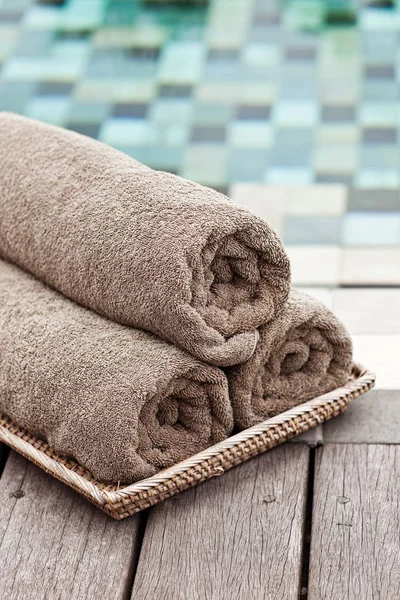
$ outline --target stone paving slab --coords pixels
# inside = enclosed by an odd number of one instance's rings
[[[333,292],[333,310],[336,314],[344,323],[351,333],[374,334],[396,334],[400,333],[400,316],[399,312],[400,302],[400,289],[375,288],[362,288],[358,289],[338,289]]]
[[[372,247],[363,247],[343,248],[341,253],[340,262],[340,272],[336,283],[342,285],[360,285],[364,286],[373,285],[389,286],[400,285],[400,248],[397,246],[387,247],[376,246]]]
[[[400,338],[400,334],[376,334],[372,335],[364,334],[352,334],[354,359],[373,372],[377,374],[376,389],[396,390],[400,390],[400,379],[399,358]]]
[[[301,443],[306,444],[310,447],[314,448],[323,444],[323,429],[322,425],[318,425],[318,426],[305,432],[304,433],[293,438],[288,443]]]
[[[356,443],[379,444],[400,444],[400,391],[374,390],[355,400],[346,412],[323,425],[323,443]]]
[[[312,247],[297,245],[286,245],[286,250],[291,262],[292,278],[292,284],[295,286],[317,286],[330,287],[339,285],[342,255],[341,249],[337,246],[330,245]]]

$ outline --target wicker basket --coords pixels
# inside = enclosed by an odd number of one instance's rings
[[[20,428],[9,419],[0,415],[0,440],[53,476],[71,487],[113,518],[121,519],[134,514],[184,490],[192,487],[212,477],[221,475],[230,468],[264,452],[301,433],[343,412],[352,400],[371,389],[375,382],[375,375],[354,364],[353,373],[346,386],[335,390],[294,408],[235,435],[170,468],[164,470],[156,475],[126,487],[102,484],[96,481],[87,470],[74,461],[56,455],[44,441],[39,440]]]

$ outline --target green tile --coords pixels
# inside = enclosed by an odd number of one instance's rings
[[[23,113],[32,96],[34,95],[36,88],[36,83],[29,81],[0,81],[0,110],[13,111],[19,113]]]
[[[224,103],[207,103],[195,102],[193,106],[193,123],[198,124],[211,125],[226,124],[232,120],[234,113],[234,109],[232,104]]]
[[[100,123],[108,117],[110,110],[110,105],[106,102],[87,102],[75,100],[72,100],[69,115],[75,122],[84,124]]]
[[[345,4],[353,11],[355,0],[252,0],[209,0],[205,2],[151,2],[136,0],[78,0],[58,1],[4,0],[0,5],[0,109],[12,110],[96,136],[157,169],[169,170],[224,190],[231,181],[295,187],[324,182],[327,190],[333,183],[352,184],[361,194],[377,188],[374,198],[356,202],[352,190],[349,212],[394,212],[400,186],[398,80],[399,10],[370,8],[367,2],[357,2],[355,24],[349,25],[352,18],[337,22]],[[311,245],[324,240],[339,245],[333,222],[317,222]],[[288,223],[287,237],[307,247],[304,223]],[[311,208],[306,216],[317,217]],[[327,14],[332,25],[326,26]]]
[[[27,104],[24,113],[29,117],[53,124],[63,126],[65,123],[68,112],[69,111],[70,101],[68,97],[48,97],[44,96],[34,98]]]
[[[149,109],[149,119],[157,123],[187,123],[192,120],[193,110],[193,105],[190,100],[182,98],[167,98],[163,99],[159,99],[153,102]]]

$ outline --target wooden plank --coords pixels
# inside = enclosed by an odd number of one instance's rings
[[[129,597],[133,567],[137,558],[138,542],[141,537],[139,515],[121,522],[114,521],[64,485],[60,483],[12,451],[0,482],[0,581],[1,597],[10,600],[39,600],[56,599],[74,600],[99,598],[114,600]]]
[[[310,561],[309,600],[348,600],[391,599],[400,598],[400,447],[392,445],[347,445],[332,444],[317,450],[317,454]]]
[[[152,509],[147,524],[131,600],[152,600],[156,598],[225,600],[298,599],[300,588],[302,546],[306,504],[309,449],[304,445],[284,445],[232,470],[221,477],[211,480]]]

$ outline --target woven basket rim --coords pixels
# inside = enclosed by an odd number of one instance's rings
[[[312,408],[326,404],[331,400],[346,395],[352,382],[357,382],[360,377],[369,375],[375,382],[376,375],[357,365],[353,364],[353,373],[357,372],[359,376],[349,381],[347,385],[322,395],[282,413],[229,437],[222,441],[168,468],[161,471],[155,475],[146,479],[122,488],[117,493],[123,492],[130,494],[139,492],[157,485],[162,481],[169,479],[183,472],[188,468],[200,464],[205,460],[230,448],[263,432],[269,428],[302,415],[308,412]]]
[[[226,453],[234,451],[245,443],[257,442],[268,432],[274,432],[277,444],[318,424],[338,413],[337,411],[324,418],[317,412],[345,399],[342,411],[352,399],[364,393],[373,387],[375,382],[375,374],[354,363],[351,377],[346,385],[308,401],[236,434],[144,480],[122,487],[102,484],[94,480],[88,471],[83,476],[74,470],[74,466],[80,467],[75,461],[63,458],[53,452],[46,443],[25,431],[6,417],[0,417],[0,440],[45,470],[83,495],[90,501],[115,517],[109,507],[120,510],[125,505],[134,502],[134,498],[154,498],[155,504],[157,493],[169,486],[175,486],[177,480],[181,482],[185,477],[192,482],[193,474],[200,468],[208,472],[201,480],[222,474],[226,469],[222,466]],[[314,418],[314,424],[302,423],[309,416]],[[258,454],[265,450],[261,449],[252,455]],[[197,484],[190,482],[185,487]],[[238,460],[237,464],[248,458]],[[291,428],[295,433],[288,433]]]

